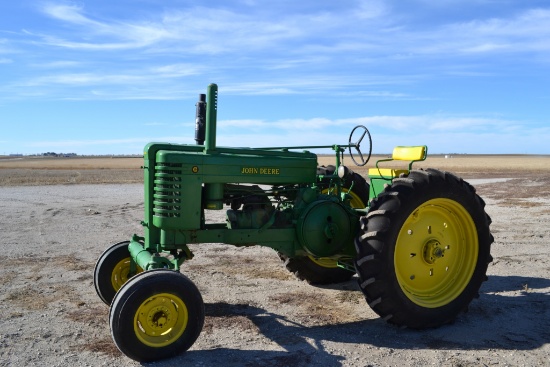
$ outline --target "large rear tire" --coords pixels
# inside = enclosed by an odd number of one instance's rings
[[[173,357],[184,352],[191,347],[198,337],[203,327],[205,316],[204,304],[199,291],[191,280],[179,272],[166,269],[156,269],[138,274],[128,281],[117,293],[111,306],[109,318],[112,338],[119,350],[130,358],[141,362],[158,360]]]
[[[286,269],[295,275],[298,279],[307,281],[310,284],[314,285],[335,284],[345,282],[352,278],[355,273],[339,267],[337,261],[329,258],[316,258],[309,256],[290,258],[280,253],[279,256],[284,263]],[[350,176],[343,182],[343,191],[348,193],[351,197],[350,206],[354,208],[365,208],[369,198],[369,186],[365,179],[358,174],[352,172]],[[335,170],[335,166],[320,166],[317,173],[328,176],[333,174]],[[323,194],[329,194],[329,190],[330,180],[324,180],[319,184]]]
[[[429,169],[425,171],[411,171],[408,177],[397,178],[372,202],[367,216],[361,218],[361,231],[356,240],[357,259],[355,263],[360,285],[370,307],[380,316],[391,323],[412,328],[425,328],[434,327],[451,322],[461,311],[465,311],[486,278],[486,269],[491,261],[490,248],[493,238],[489,229],[491,221],[484,209],[485,203],[475,192],[474,187],[450,173]]]

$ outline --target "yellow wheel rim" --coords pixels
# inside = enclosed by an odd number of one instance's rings
[[[330,258],[315,258],[309,255],[308,254],[309,259],[316,264],[322,267],[327,268],[337,268],[338,261]],[[353,208],[365,208],[365,205],[360,197],[353,192],[346,188],[342,188],[342,192],[351,195],[350,206]],[[329,189],[324,189],[321,194],[330,194],[328,193],[336,194],[336,191],[329,192]]]
[[[467,210],[461,204],[449,199],[439,198],[428,201],[417,208],[407,219],[399,232],[395,248],[394,261],[395,271],[399,285],[409,299],[418,305],[429,308],[441,307],[451,302],[461,294],[468,284],[474,272],[478,257],[478,238],[475,224]]]
[[[309,255],[308,254],[309,259],[316,264],[322,267],[327,268],[337,268],[337,260],[336,260],[329,258],[317,258],[317,259]]]
[[[128,275],[130,271],[130,257],[127,257],[116,264],[111,274],[111,283],[115,291],[118,291],[122,286],[122,285],[126,283],[128,279]],[[137,274],[143,271],[142,267],[137,266]]]
[[[353,208],[361,209],[366,207],[366,205],[365,205],[360,197],[354,193],[346,189],[343,189],[342,191],[349,194],[351,196],[350,205]]]
[[[158,348],[167,346],[178,340],[186,329],[189,318],[187,307],[181,298],[175,295],[167,293],[162,293],[153,296],[144,301],[138,308],[134,318],[134,332],[138,339],[144,344],[151,347]]]
[[[366,207],[362,200],[358,195],[346,188],[341,188],[341,192],[349,194],[351,196],[350,205],[353,208],[357,208],[361,209]],[[329,189],[323,189],[322,194],[326,195],[331,194],[336,195],[336,191],[334,190],[329,191]]]

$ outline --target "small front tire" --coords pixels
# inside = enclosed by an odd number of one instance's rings
[[[131,259],[128,249],[129,241],[124,241],[113,245],[103,252],[96,263],[94,270],[94,283],[96,292],[100,298],[105,304],[110,305],[115,294],[128,280],[133,274],[130,274],[130,265]],[[144,271],[138,266],[136,266],[136,273]]]
[[[138,274],[125,284],[118,292],[113,300],[109,317],[112,338],[119,350],[131,359],[142,362],[158,360],[173,357],[182,353],[189,349],[197,339],[204,325],[205,313],[204,305],[200,292],[193,282],[184,275],[176,271],[165,269],[156,269]]]

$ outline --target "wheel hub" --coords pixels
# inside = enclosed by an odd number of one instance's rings
[[[170,311],[167,307],[163,306],[159,306],[151,309],[147,317],[147,321],[149,328],[150,332],[154,335],[158,333],[162,333],[171,327],[170,326],[172,319]]]
[[[334,224],[329,221],[326,226],[324,232],[325,232],[325,236],[329,239],[333,239],[338,237],[339,233],[339,229],[338,225]]]
[[[423,255],[424,261],[429,264],[433,264],[439,259],[443,257],[447,248],[444,248],[438,240],[433,239],[427,242],[423,247]]]
[[[163,328],[169,320],[170,319],[169,312],[165,307],[158,307],[154,309],[153,309],[151,313],[148,317],[150,321],[150,326],[154,328]]]

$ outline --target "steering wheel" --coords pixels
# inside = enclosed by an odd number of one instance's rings
[[[352,160],[357,166],[363,166],[367,164],[371,157],[372,149],[372,141],[371,136],[369,130],[365,126],[361,125],[357,125],[350,133],[349,142],[349,153]],[[369,143],[368,155],[365,161],[364,156],[360,149],[360,145],[365,135],[368,135]],[[360,134],[362,130],[362,133],[358,141],[352,144],[352,139],[354,134],[357,129]],[[361,163],[357,162],[352,152],[352,145],[356,152],[360,158]]]

